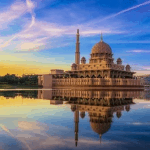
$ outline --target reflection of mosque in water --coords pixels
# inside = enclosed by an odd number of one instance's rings
[[[96,106],[88,105],[82,104],[84,105],[76,104],[71,104],[71,109],[74,113],[75,132],[75,144],[77,147],[78,140],[79,122],[79,111],[80,113],[80,117],[83,119],[85,116],[85,112],[89,112],[88,113],[90,120],[90,125],[93,131],[98,134],[100,138],[100,142],[101,142],[101,138],[104,133],[105,133],[110,129],[112,121],[113,115],[114,111],[119,119],[122,115],[121,111],[124,111],[124,106],[127,112],[128,111],[130,110],[130,104],[134,104],[131,99],[129,105],[129,101],[127,105],[111,106],[112,107],[103,106]]]
[[[130,105],[133,104],[133,98],[137,98],[140,97],[140,96],[143,91],[90,91],[70,90],[53,90],[49,91],[39,91],[38,96],[38,97],[43,99],[43,98],[52,100],[52,102],[56,101],[56,104],[60,104],[64,101],[68,101],[66,102],[71,105],[71,109],[74,113],[75,133],[75,145],[77,146],[78,141],[79,121],[79,113],[82,120],[85,116],[86,111],[87,112],[89,117],[90,124],[93,131],[99,135],[101,142],[101,138],[104,133],[105,133],[110,129],[112,121],[113,116],[114,112],[119,119],[122,115],[123,114],[121,112],[125,110],[128,111],[130,110]]]
[[[143,91],[114,91],[108,90],[110,91],[102,90],[104,91],[88,90],[39,90],[38,93],[38,97],[39,99],[43,99],[59,101],[64,101],[73,102],[76,104],[85,104],[101,106],[115,106],[121,104],[127,104],[133,98],[139,98],[141,94],[142,96]]]

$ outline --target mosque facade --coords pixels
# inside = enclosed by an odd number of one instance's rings
[[[67,71],[62,70],[58,69],[52,69],[50,74],[39,76],[38,80],[38,84],[43,86],[44,87],[51,87],[49,88],[58,87],[65,87],[78,86],[82,87],[82,86],[86,87],[98,86],[96,87],[105,86],[111,86],[109,87],[118,86],[140,87],[143,87],[143,81],[133,76],[136,73],[132,71],[130,65],[123,66],[121,58],[118,58],[116,64],[114,61],[112,50],[110,46],[106,43],[103,40],[102,34],[101,33],[101,38],[99,42],[93,46],[90,56],[89,62],[88,64],[85,57],[80,58],[80,52],[79,29],[77,29],[76,40],[75,62],[71,66],[71,70]]]

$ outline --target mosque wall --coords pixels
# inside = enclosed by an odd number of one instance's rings
[[[43,74],[42,76],[38,76],[38,85],[41,86],[43,85]]]
[[[38,99],[51,100],[52,100],[52,90],[38,90]]]
[[[139,98],[142,93],[143,95],[143,91],[123,91],[125,90],[121,91],[106,91],[102,90],[104,91],[100,91],[92,90],[94,91],[88,90],[72,90],[58,89],[56,90],[52,90],[52,95],[58,97],[56,96],[61,97],[59,96],[64,97],[77,98],[88,99],[88,98],[92,99],[99,98],[97,99],[103,98],[107,99],[112,98],[116,98],[120,99],[125,98]]]
[[[64,74],[64,70],[58,69],[51,69],[51,74]]]
[[[40,85],[44,87],[45,88],[52,88],[52,74],[45,74],[47,75],[43,75],[38,78],[38,85]]]
[[[107,86],[105,85],[110,86],[142,86],[143,84],[142,80],[138,79],[127,79],[117,78],[119,79],[111,78],[106,79],[104,78],[68,78],[64,79],[53,79],[52,82],[53,87],[60,86]]]
[[[111,63],[112,64],[108,63],[107,64],[104,60],[104,62],[92,64],[81,64],[77,65],[77,67],[73,69],[72,68],[72,72],[74,70],[92,70],[107,69],[114,69],[124,71],[126,71],[124,65],[122,65]]]

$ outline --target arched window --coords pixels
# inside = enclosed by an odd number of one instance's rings
[[[102,78],[102,76],[100,74],[96,77],[98,78]]]
[[[81,74],[80,78],[84,78],[83,74],[82,76]]]
[[[86,75],[86,78],[90,78],[90,76],[88,75]]]
[[[96,78],[95,75],[92,75],[91,79],[92,78]]]

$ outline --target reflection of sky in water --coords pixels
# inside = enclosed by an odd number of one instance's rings
[[[131,105],[131,110],[128,112],[122,110],[122,115],[119,119],[116,117],[116,113],[114,113],[113,121],[110,128],[108,132],[102,135],[102,143],[100,143],[99,135],[92,130],[90,126],[89,117],[87,112],[84,119],[80,118],[79,123],[79,134],[78,147],[75,147],[74,134],[74,114],[70,109],[70,105],[66,104],[58,105],[50,105],[50,100],[43,100],[23,98],[19,96],[14,99],[11,98],[7,99],[1,96],[0,99],[0,149],[16,149],[14,150],[23,149],[41,149],[45,150],[52,149],[62,149],[66,150],[77,149],[114,149],[123,150],[136,148],[136,150],[145,149],[150,149],[150,142],[149,144],[150,136],[150,102],[144,103],[138,103],[134,105]]]

